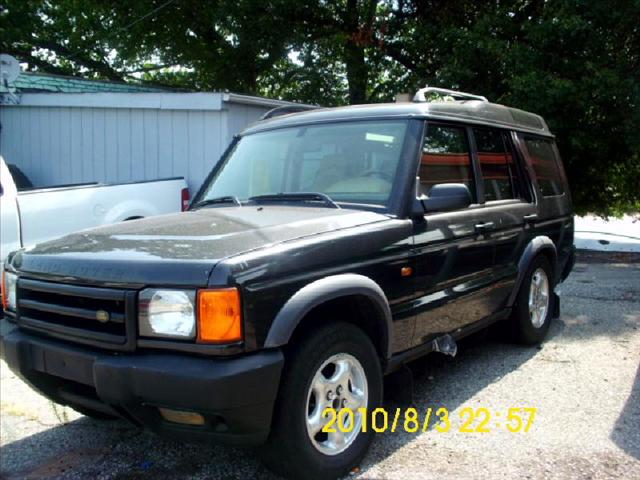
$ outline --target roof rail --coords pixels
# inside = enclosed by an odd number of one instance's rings
[[[272,109],[266,112],[259,120],[264,120],[283,115],[305,111],[320,108],[320,107],[308,105],[284,105]]]
[[[432,87],[426,87],[417,91],[413,99],[413,102],[428,102],[426,95],[430,93],[435,93],[439,94],[443,96],[450,96],[456,99],[479,100],[479,101],[488,102],[487,98],[483,96],[468,93],[457,91],[440,88]]]

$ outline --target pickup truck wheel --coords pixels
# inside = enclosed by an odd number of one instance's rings
[[[546,336],[550,326],[553,297],[552,269],[546,257],[538,255],[528,269],[518,294],[512,317],[512,328],[515,340],[522,344],[533,345],[540,343]]]
[[[282,382],[275,409],[272,431],[267,443],[260,452],[265,464],[275,472],[289,478],[322,479],[344,476],[363,459],[373,438],[371,428],[363,432],[363,418],[359,408],[363,408],[370,412],[382,403],[382,377],[380,363],[374,347],[368,336],[354,325],[343,323],[333,323],[315,331],[292,350],[286,357]],[[335,417],[335,422],[331,427],[332,432],[326,433],[321,430]],[[323,416],[325,408],[335,408],[337,415]]]

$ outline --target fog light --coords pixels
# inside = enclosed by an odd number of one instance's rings
[[[159,407],[158,409],[163,418],[168,421],[174,423],[193,425],[204,425],[204,418],[201,414],[194,412],[176,410]]]

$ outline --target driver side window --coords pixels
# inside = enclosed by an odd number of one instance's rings
[[[419,170],[420,184],[420,194],[429,195],[430,190],[433,185],[445,183],[462,183],[468,187],[475,203],[475,195],[474,176],[467,135],[464,127],[446,125],[428,124],[423,146]]]

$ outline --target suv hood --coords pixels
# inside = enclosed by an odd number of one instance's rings
[[[10,262],[19,271],[39,276],[56,277],[60,280],[95,284],[205,286],[212,269],[221,259],[298,238],[366,224],[387,219],[385,215],[357,210],[271,205],[257,206],[204,208],[197,211],[166,215],[121,223],[75,233],[17,253]]]

